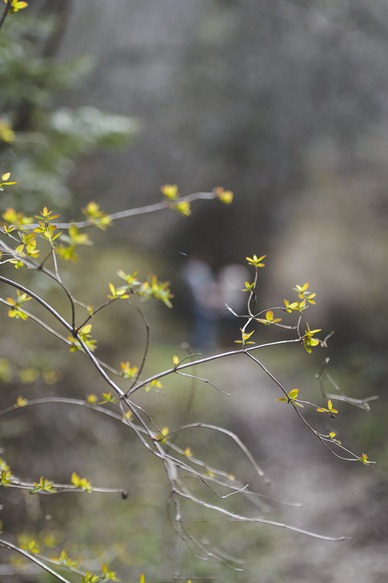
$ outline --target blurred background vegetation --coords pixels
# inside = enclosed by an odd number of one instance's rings
[[[379,392],[380,402],[368,416],[349,410],[343,422],[354,443],[378,460],[380,469],[364,482],[380,493],[388,463],[387,406],[387,359],[388,199],[386,190],[388,142],[388,4],[383,0],[368,3],[363,0],[196,0],[130,0],[34,0],[28,10],[8,18],[0,36],[0,146],[3,172],[10,170],[18,185],[0,195],[1,212],[10,206],[33,213],[45,205],[59,211],[64,220],[75,219],[89,200],[95,200],[108,212],[157,202],[163,183],[177,183],[182,193],[210,190],[219,183],[237,193],[232,207],[198,202],[189,220],[171,212],[116,224],[108,233],[95,236],[97,246],[83,253],[84,267],[67,267],[65,277],[82,301],[93,304],[102,299],[117,270],[157,271],[159,278],[171,280],[177,296],[173,313],[146,305],[154,342],[149,363],[150,372],[167,367],[180,344],[188,340],[187,306],[180,294],[180,273],[188,256],[204,251],[215,270],[255,253],[268,255],[261,296],[264,305],[280,305],[295,284],[309,281],[318,298],[311,325],[335,332],[328,350],[343,391],[360,398]],[[23,530],[55,535],[57,543],[82,556],[90,543],[135,579],[143,569],[152,581],[169,580],[174,554],[173,533],[166,517],[167,488],[152,458],[145,463],[138,445],[119,429],[78,412],[49,408],[25,413],[0,424],[4,455],[16,474],[36,479],[42,474],[66,481],[73,470],[107,486],[125,484],[130,490],[129,501],[108,502],[102,495],[41,500],[8,492],[2,516],[4,528],[16,534]],[[83,395],[101,390],[93,374],[69,364],[69,357],[43,335],[38,353],[34,325],[10,324],[4,311],[1,315],[1,350],[0,375],[4,408],[23,390],[27,398],[44,394]],[[320,580],[310,564],[298,570],[289,539],[279,533],[236,527],[221,530],[227,546],[248,559],[252,574],[242,576],[221,567],[223,580],[268,583]],[[135,313],[122,318],[116,308],[99,323],[99,341],[104,359],[140,361],[144,339],[142,323]],[[145,395],[152,414],[173,425],[185,412],[191,389],[174,382],[162,395]],[[220,417],[256,448],[255,419],[247,421],[253,397],[249,392],[245,405],[224,403]],[[320,365],[320,356],[308,364],[286,351],[272,362],[290,382],[310,382]],[[231,392],[244,383],[256,388],[254,374],[238,363],[236,375],[218,366],[207,372],[213,380],[221,378]],[[199,387],[189,418],[204,416],[215,399],[218,409],[221,397]],[[200,577],[218,570],[188,557],[189,566]],[[373,514],[368,528],[382,542],[387,533]],[[352,581],[380,583],[376,570]],[[59,303],[58,292],[41,281],[41,290]],[[336,467],[337,472],[357,481],[360,473]],[[214,442],[214,455],[225,456],[225,444]],[[267,465],[276,473],[278,465],[268,454]],[[284,420],[285,427],[298,439],[301,434]],[[79,520],[81,506],[90,519]],[[32,574],[20,575],[19,580],[31,581]],[[266,459],[264,444],[256,452]],[[322,454],[307,450],[308,459]],[[278,450],[286,444],[279,437]],[[297,463],[299,474],[307,471]]]

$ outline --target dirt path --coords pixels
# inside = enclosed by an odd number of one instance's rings
[[[330,536],[346,536],[350,539],[339,542],[327,542],[282,530],[275,554],[270,554],[264,559],[262,570],[247,581],[255,583],[388,583],[388,480],[376,465],[369,469],[357,463],[345,463],[330,455],[286,404],[274,403],[274,393],[258,379],[257,370],[238,365],[223,373],[233,388],[229,403],[235,429],[249,446],[271,480],[267,493],[275,498],[304,503],[302,508],[283,506],[277,511],[277,519],[302,528]]]

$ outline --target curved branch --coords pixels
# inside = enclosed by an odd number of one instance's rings
[[[73,333],[73,329],[71,325],[48,303],[28,288],[23,285],[16,282],[10,279],[0,275],[0,281],[13,287],[25,293],[34,299],[38,303],[46,309],[58,321],[70,332]]]
[[[71,583],[71,581],[67,579],[49,567],[42,561],[34,555],[15,545],[3,539],[0,539],[0,546],[9,550],[15,551],[21,555],[34,563],[57,579],[63,583]]]
[[[160,202],[133,209],[128,209],[111,213],[107,216],[113,221],[152,213],[163,210],[171,209],[171,203],[175,204],[179,202],[192,202],[198,200],[213,200],[217,198],[217,195],[213,192],[198,192],[186,196],[180,197],[172,201],[164,200]],[[71,227],[84,228],[95,226],[95,224],[90,219],[84,219],[86,220],[60,223],[56,223],[56,228],[67,230]],[[32,223],[25,226],[26,230],[34,229],[39,225]]]
[[[154,380],[157,380],[176,372],[195,366],[236,355],[248,353],[261,349],[276,346],[295,343],[300,343],[300,338],[292,339],[271,342],[257,345],[220,353],[206,357],[204,357],[188,363],[178,365],[156,374],[143,381],[135,386],[126,393],[126,397],[130,395],[134,392],[145,386]]]
[[[286,529],[315,538],[328,541],[339,541],[348,540],[348,537],[343,536],[339,537],[332,537],[320,534],[297,527],[288,524],[261,518],[259,517],[252,517],[246,516],[229,511],[219,506],[211,504],[195,496],[186,489],[179,490],[175,489],[176,494],[182,497],[198,504],[198,505],[208,509],[213,510],[226,516],[232,520],[249,523],[259,523]]]
[[[40,271],[59,285],[66,295],[70,304],[72,317],[71,318],[73,329],[75,326],[75,300],[66,285],[62,281],[60,277],[57,265],[55,253],[53,248],[50,249],[50,252],[44,260],[40,263],[35,260],[28,257],[23,257],[7,245],[4,241],[0,241],[0,244],[5,251],[10,254],[13,258],[21,261],[29,269],[36,271]],[[55,269],[55,273],[52,273],[48,268],[44,267],[44,263],[48,257],[52,257],[54,262]]]
[[[265,478],[264,472],[257,463],[248,449],[245,445],[236,434],[229,430],[225,428],[211,424],[198,422],[200,423],[195,423],[187,424],[179,428],[179,432],[181,430],[193,428],[204,428],[216,431],[217,432],[223,433],[232,439],[237,445],[245,455],[252,465],[254,469],[260,478]]]

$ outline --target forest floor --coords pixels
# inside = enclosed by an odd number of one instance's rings
[[[281,521],[314,532],[334,537],[346,536],[346,540],[336,542],[324,541],[282,529],[272,550],[262,552],[260,572],[247,574],[245,581],[256,583],[387,583],[388,576],[388,475],[377,465],[366,467],[361,464],[341,461],[328,452],[301,421],[292,409],[284,403],[275,403],[274,399],[280,395],[271,382],[254,366],[250,367],[240,361],[224,368],[224,377],[232,388],[229,406],[234,428],[249,447],[269,478],[268,495],[278,499],[302,503],[302,507],[284,505],[276,509],[276,518]],[[341,431],[341,420],[336,418],[336,430]],[[313,409],[311,415],[320,417]]]

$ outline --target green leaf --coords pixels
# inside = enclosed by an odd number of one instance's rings
[[[298,402],[297,399],[299,394],[299,390],[298,388],[294,388],[284,397],[282,397],[275,399],[275,402],[280,402],[291,403],[291,402],[296,406],[303,408],[303,404]]]
[[[179,194],[178,193],[178,186],[175,184],[166,184],[161,187],[161,191],[166,198],[170,200],[174,200],[178,198]]]
[[[257,269],[258,268],[264,268],[265,266],[264,262],[263,264],[262,262],[266,255],[263,255],[259,257],[256,255],[251,256],[253,257],[246,257],[248,264],[253,266]]]

